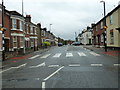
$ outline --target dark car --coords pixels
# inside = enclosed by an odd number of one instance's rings
[[[62,43],[58,43],[58,46],[63,46],[63,44]]]

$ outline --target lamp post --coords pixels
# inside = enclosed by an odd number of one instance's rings
[[[51,31],[51,28],[52,24],[49,24],[50,28],[49,31]]]
[[[105,52],[107,52],[107,34],[106,27],[107,29],[106,22],[106,16],[105,18],[106,12],[105,1],[100,1],[100,3],[103,3],[104,11],[104,34],[103,32],[104,38],[104,44]]]
[[[5,44],[4,39],[4,29],[5,31],[4,26],[4,1],[2,0],[2,30],[3,28],[2,33],[2,59],[4,62],[5,58],[5,48],[4,45],[5,47],[4,42]]]

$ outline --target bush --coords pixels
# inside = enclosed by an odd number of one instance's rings
[[[48,42],[43,42],[43,44],[45,47],[50,46],[52,45]]]

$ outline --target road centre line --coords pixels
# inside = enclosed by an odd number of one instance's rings
[[[68,66],[72,67],[77,67],[81,65],[79,64],[72,64]]]
[[[36,55],[30,58],[28,59],[34,59],[40,56],[41,55]]]
[[[63,66],[61,67],[53,73],[43,80],[45,81],[52,77],[53,76],[62,69],[65,67]]]
[[[52,54],[47,54],[41,57],[39,58],[46,58]]]
[[[50,65],[47,67],[59,67],[59,65]]]
[[[114,66],[120,66],[120,64],[114,64]]]
[[[12,67],[8,69],[4,70],[0,72],[1,73],[8,71],[12,69],[16,69],[20,68],[24,66],[26,66],[27,63],[26,63],[24,64],[23,64],[17,67]]]
[[[91,64],[91,66],[103,66],[103,64]]]

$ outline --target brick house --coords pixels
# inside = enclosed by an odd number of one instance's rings
[[[41,24],[39,22],[37,25],[37,30],[38,42],[38,48],[42,48],[42,44],[41,35]]]
[[[92,31],[93,35],[93,45],[97,47],[104,47],[104,36],[105,38],[104,34],[105,36],[104,31],[105,30],[104,27],[105,23],[104,22],[105,19],[103,17],[102,19],[92,26],[93,32]]]
[[[38,49],[38,39],[37,35],[38,37],[37,30],[37,25],[35,25],[35,24],[31,22],[31,16],[30,15],[26,15],[25,20],[25,24],[26,22],[25,26],[25,30],[26,34],[25,35],[25,46],[26,48],[30,48],[35,51],[36,50]]]

